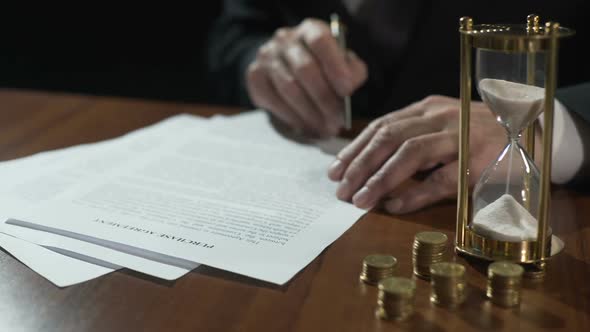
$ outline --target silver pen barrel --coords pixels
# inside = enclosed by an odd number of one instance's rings
[[[345,53],[347,48],[346,43],[346,27],[341,23],[338,15],[334,13],[330,17],[330,25],[331,33],[336,39],[339,45]],[[344,102],[344,119],[345,129],[350,130],[351,128],[352,117],[351,110],[351,103],[350,96],[346,96],[343,98]]]

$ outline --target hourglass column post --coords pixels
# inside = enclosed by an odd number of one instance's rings
[[[461,69],[460,76],[460,113],[459,154],[458,159],[459,163],[458,172],[458,191],[457,208],[456,245],[462,249],[465,245],[465,230],[467,226],[468,218],[468,211],[469,157],[469,137],[471,92],[472,38],[469,34],[461,33],[460,60]],[[473,30],[473,20],[469,17],[462,17],[460,20],[460,31],[464,32]]]
[[[534,86],[536,78],[535,76],[536,58],[537,53],[533,48],[533,43],[529,41],[526,53],[526,73],[527,77],[526,80],[528,85]],[[535,162],[535,127],[536,121],[533,121],[526,129],[524,138],[526,150],[532,161]],[[527,16],[527,27],[526,29],[528,34],[535,34],[539,33],[539,23],[540,19],[538,15],[531,14]],[[530,210],[531,199],[530,198],[531,194],[530,190],[531,182],[530,173],[525,179],[526,192],[525,193],[525,199],[524,203],[527,210]]]
[[[535,85],[535,79],[536,81],[535,72],[536,62],[535,60],[536,52],[529,47],[527,50],[527,62],[526,60],[527,68],[527,85]],[[535,144],[534,146],[535,138],[535,127],[533,122],[527,129],[525,133],[526,150],[531,159],[534,161],[535,149]],[[539,23],[540,19],[538,15],[532,14],[527,16],[527,32],[530,34],[537,34],[539,31]]]
[[[545,100],[544,110],[543,147],[543,159],[540,186],[539,211],[539,218],[537,239],[538,243],[537,252],[537,256],[539,260],[544,260],[546,255],[549,215],[551,175],[551,165],[554,111],[554,98],[555,94],[557,73],[558,41],[557,37],[559,28],[559,23],[547,22],[545,25],[545,33],[550,34],[546,65]]]

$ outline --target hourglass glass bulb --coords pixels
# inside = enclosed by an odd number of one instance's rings
[[[484,78],[479,83],[479,88],[482,98],[494,114],[496,115],[497,121],[503,125],[513,139],[518,137],[522,130],[528,126],[541,112],[543,107],[544,94],[544,89],[536,86],[518,83],[497,79]]]

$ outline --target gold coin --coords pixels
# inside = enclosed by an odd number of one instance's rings
[[[383,279],[379,282],[378,289],[386,293],[403,296],[410,296],[414,294],[416,286],[415,281],[408,278],[400,277],[390,277]]]
[[[430,272],[432,275],[444,277],[462,277],[465,273],[465,267],[461,264],[449,262],[441,262],[430,265]]]
[[[397,261],[397,259],[391,255],[373,254],[365,257],[363,263],[371,267],[382,269],[390,268],[396,265]]]
[[[491,277],[496,276],[510,278],[517,278],[522,276],[524,272],[524,268],[520,265],[513,263],[505,261],[499,261],[493,263],[489,265],[488,270],[488,276]]]
[[[443,233],[439,232],[420,232],[415,235],[415,240],[419,242],[421,244],[436,245],[440,245],[444,244],[448,241],[448,237]]]

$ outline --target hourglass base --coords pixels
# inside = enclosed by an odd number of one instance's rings
[[[543,261],[537,257],[537,250],[539,243],[536,241],[527,241],[511,242],[487,238],[482,236],[467,228],[465,231],[465,246],[456,246],[457,251],[473,257],[491,261],[504,260],[512,261],[518,263],[538,263]],[[548,245],[545,252],[545,260],[556,254],[561,250],[563,242],[556,237],[548,236],[547,241]],[[555,241],[551,240],[555,237]]]
[[[524,268],[524,272],[523,277],[528,280],[530,286],[530,282],[542,281],[544,278],[547,270],[547,266],[548,260],[541,261],[532,263],[525,263],[515,262]],[[486,257],[476,256],[462,249],[456,248],[457,254],[463,257],[469,263],[479,269],[483,273],[485,273],[484,267],[488,265],[482,265],[482,264],[494,262]]]

